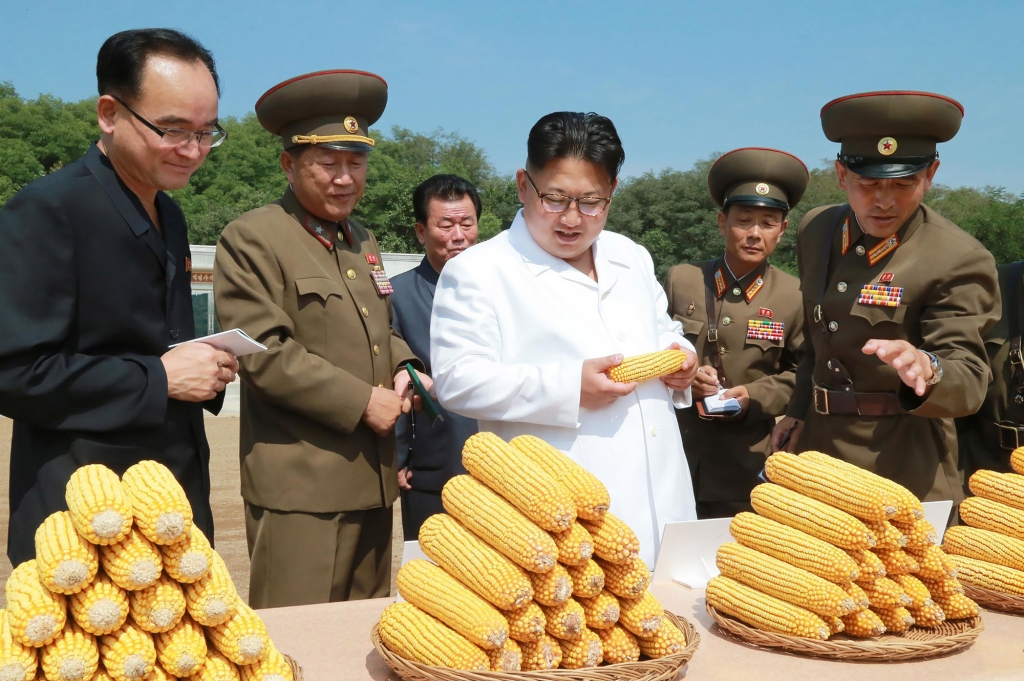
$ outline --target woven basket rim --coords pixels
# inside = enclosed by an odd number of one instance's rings
[[[304,674],[302,668],[294,658],[286,654],[282,654],[292,672],[293,677],[293,681],[303,681]]]
[[[663,681],[676,678],[679,671],[689,662],[700,643],[700,636],[693,624],[684,618],[665,609],[665,615],[684,632],[688,644],[681,652],[661,658],[572,670],[568,669],[516,672],[458,670],[424,664],[403,658],[392,652],[384,645],[379,632],[379,622],[371,629],[371,640],[378,653],[393,672],[404,679],[429,679],[439,681],[568,681],[585,678],[589,681]]]
[[[888,634],[872,639],[860,639],[842,638],[823,641],[761,631],[727,615],[718,612],[708,603],[705,608],[726,636],[759,648],[770,648],[798,655],[843,661],[862,661],[887,662],[923,659],[945,655],[972,645],[984,628],[982,617],[946,622],[938,628],[948,633],[934,633],[934,630],[912,627],[909,633],[926,638],[912,638],[904,634]]]
[[[1024,615],[1024,596],[1010,594],[969,584],[961,580],[966,595],[984,608],[1009,614]]]

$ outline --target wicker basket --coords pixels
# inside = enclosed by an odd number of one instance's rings
[[[370,636],[375,648],[394,673],[407,681],[668,681],[674,678],[692,657],[700,642],[700,636],[690,622],[665,610],[666,616],[683,631],[688,644],[682,652],[662,658],[573,670],[559,669],[545,671],[517,672],[469,671],[426,665],[399,657],[384,646],[379,633],[378,625],[374,625]]]
[[[303,681],[303,671],[301,667],[291,656],[284,654],[283,656],[288,664],[292,672],[293,681]]]
[[[872,639],[855,638],[842,635],[823,641],[761,631],[727,615],[723,615],[707,604],[707,611],[726,635],[754,646],[779,649],[793,654],[847,661],[895,662],[929,658],[944,655],[971,646],[984,628],[981,617],[965,620],[945,622],[937,628],[929,629],[914,627],[902,634],[888,634]]]
[[[993,610],[1020,615],[1024,615],[1024,596],[1013,595],[968,584],[962,582],[966,595],[983,607]]]

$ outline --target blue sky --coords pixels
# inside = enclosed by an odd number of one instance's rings
[[[774,146],[796,154],[814,166],[838,151],[821,133],[818,111],[835,96],[876,89],[913,89],[939,92],[958,99],[967,109],[960,135],[940,148],[943,162],[937,181],[952,185],[993,185],[1024,193],[1024,51],[1020,37],[1024,3],[930,1],[740,2],[464,1],[425,2],[221,0],[207,3],[127,0],[0,0],[0,80],[11,80],[22,97],[48,93],[70,100],[94,95],[95,54],[107,35],[126,28],[161,25],[187,30],[215,53],[223,86],[222,115],[245,115],[265,89],[290,76],[327,68],[358,68],[379,73],[390,83],[389,106],[379,126],[399,125],[418,131],[453,130],[481,145],[498,171],[511,173],[523,162],[528,129],[541,115],[556,110],[594,110],[614,119],[626,148],[625,176],[668,167],[687,168],[699,158],[741,146]]]

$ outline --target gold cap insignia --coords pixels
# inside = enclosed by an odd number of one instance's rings
[[[897,141],[891,137],[883,137],[878,143],[877,147],[880,154],[884,156],[889,156],[896,152],[897,146]]]
[[[344,126],[346,130],[350,133],[355,134],[358,130],[358,123],[354,117],[349,116],[344,119]]]
[[[770,190],[769,186],[765,183],[760,183],[756,185],[755,190],[758,195],[763,196],[767,195]]]

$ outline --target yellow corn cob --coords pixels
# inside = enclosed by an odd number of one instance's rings
[[[847,550],[846,553],[856,562],[858,571],[860,575],[860,581],[869,581],[887,576],[886,568],[883,562],[876,554],[869,550],[863,549],[858,549],[854,550]]]
[[[604,591],[591,598],[577,598],[584,610],[587,627],[597,630],[610,628],[618,622],[620,615],[620,608],[618,599],[608,591]]]
[[[0,681],[32,681],[36,678],[37,664],[37,655],[34,647],[24,645],[12,637],[5,610],[0,609]]]
[[[481,432],[471,436],[466,442],[463,449],[463,463],[469,473],[506,499],[528,518],[544,529],[553,532],[566,530],[576,518],[576,508],[569,490],[531,462],[528,457],[493,433]]]
[[[536,642],[540,640],[545,633],[546,625],[546,618],[540,607],[535,602],[531,601],[525,605],[514,610],[501,611],[508,623],[509,637],[521,643]]]
[[[651,574],[647,566],[641,558],[637,557],[624,564],[613,564],[598,560],[598,564],[604,575],[604,588],[617,596],[624,598],[640,598],[649,585],[651,578]]]
[[[1024,475],[1024,447],[1018,447],[1012,451],[1010,461],[1011,467],[1016,473]]]
[[[659,601],[648,590],[640,599],[619,599],[619,616],[618,623],[635,635],[641,638],[652,636],[662,625],[665,618],[663,609]]]
[[[1018,539],[1024,540],[1024,511],[1010,507],[1002,503],[978,497],[969,497],[960,504],[959,510],[960,516],[964,523],[972,527],[989,530]]]
[[[892,524],[888,521],[864,521],[864,523],[876,538],[877,543],[876,548],[893,550],[905,547],[908,543],[908,539]]]
[[[264,660],[254,665],[240,667],[241,681],[293,681],[294,677],[291,666],[282,654],[272,644]],[[221,681],[220,679],[204,679],[193,681]],[[225,658],[221,657],[228,664],[233,664]],[[223,681],[229,681],[226,676]]]
[[[832,506],[776,484],[765,483],[755,487],[751,492],[751,503],[758,514],[795,528],[844,549],[865,549],[874,547],[876,543],[875,537],[865,524],[853,516]]]
[[[828,627],[830,635],[841,633],[844,631],[845,626],[841,617],[822,617],[822,619]]]
[[[195,582],[207,574],[212,562],[212,549],[209,541],[200,529],[193,522],[189,534],[181,541],[160,547],[164,571],[179,583],[187,584]]]
[[[855,603],[856,611],[867,610],[870,606],[870,599],[865,591],[856,583],[853,583],[846,588],[848,593]]]
[[[905,594],[911,599],[911,603],[909,607],[921,608],[931,604],[933,602],[931,593],[925,584],[919,579],[912,575],[897,575],[892,578],[902,589]]]
[[[876,613],[869,609],[865,609],[842,617],[844,625],[844,633],[857,637],[876,637],[886,633],[886,627],[882,621]]]
[[[501,609],[512,609],[520,607],[533,598],[533,590],[528,573],[464,528],[450,516],[443,514],[434,514],[422,524],[419,534],[420,546],[426,555],[484,599]]]
[[[920,580],[927,588],[931,596],[940,595],[945,595],[957,593],[964,593],[964,589],[958,578],[949,577],[939,580],[932,580],[925,578],[920,578]]]
[[[99,662],[99,652],[95,638],[73,622],[69,620],[54,641],[43,646],[40,652],[40,665],[48,681],[90,681],[97,670]]]
[[[150,633],[157,633],[167,631],[175,627],[182,618],[186,609],[185,597],[181,586],[167,575],[163,575],[156,582],[148,587],[129,593],[130,612],[134,621],[144,630]]]
[[[562,651],[562,658],[561,667],[565,669],[576,669],[594,667],[600,665],[603,659],[603,652],[600,638],[595,632],[584,626],[579,637],[571,641],[562,639],[558,641]]]
[[[68,598],[68,606],[75,621],[86,631],[96,636],[108,634],[121,627],[127,619],[129,612],[129,600],[128,593],[116,585],[102,571],[86,588]]]
[[[558,605],[550,607],[540,606],[545,615],[547,633],[561,640],[577,640],[585,626],[585,613],[582,606],[572,598]]]
[[[680,369],[686,360],[686,354],[682,350],[668,349],[624,358],[621,364],[606,371],[611,380],[620,383],[642,382],[674,373]]]
[[[121,628],[110,634],[100,637],[100,656],[107,673],[116,681],[141,681],[151,674],[156,662],[156,653],[153,641],[149,634],[128,620]]]
[[[887,576],[893,576],[901,574],[918,573],[920,569],[920,565],[911,554],[902,549],[894,550],[887,550],[877,549],[873,552],[882,562],[885,567]]]
[[[549,534],[527,518],[499,495],[469,475],[461,475],[451,478],[445,485],[442,492],[442,502],[446,511],[477,536],[521,567],[531,572],[544,573],[553,569],[557,559],[557,546]]]
[[[184,616],[174,627],[154,636],[155,646],[159,663],[168,673],[175,677],[184,677],[194,675],[204,663],[207,657],[207,645],[202,627],[194,622],[190,617]]]
[[[196,622],[204,626],[215,626],[229,619],[235,613],[239,599],[226,565],[220,555],[213,551],[209,572],[197,582],[184,586],[187,611]]]
[[[677,626],[667,619],[663,624],[650,638],[638,638],[637,642],[643,655],[655,659],[679,653],[685,649],[687,642],[684,634]]]
[[[605,486],[597,477],[559,450],[541,439],[531,435],[519,435],[509,442],[553,479],[565,486],[572,498],[579,518],[590,520],[598,520],[608,510],[610,503],[610,496]]]
[[[735,516],[730,525],[730,533],[741,544],[803,569],[836,584],[845,585],[860,577],[857,564],[842,550],[824,541],[778,522],[749,512],[741,512]]]
[[[73,523],[80,534],[88,541],[94,544],[105,545],[116,543],[125,538],[131,530],[133,519],[131,501],[127,496],[117,475],[107,467],[99,464],[91,464],[77,469],[72,475],[66,487],[65,497]]]
[[[114,679],[109,675],[101,664],[98,668],[91,681],[114,681]],[[156,681],[162,681],[156,677],[156,669],[154,666],[154,672],[152,673],[150,678]],[[174,681],[172,678],[170,681]]]
[[[640,649],[636,637],[621,626],[614,625],[610,627],[594,630],[601,640],[604,663],[614,664],[639,661]]]
[[[913,626],[915,621],[909,610],[906,607],[901,606],[892,608],[880,608],[872,607],[871,610],[881,621],[885,627],[887,633],[893,634],[897,634],[905,632]]]
[[[226,621],[207,630],[211,643],[231,661],[239,665],[255,664],[265,656],[269,645],[269,637],[262,619],[247,605],[240,602],[234,614]]]
[[[1008,594],[1024,596],[1024,571],[1017,570],[1003,566],[978,560],[963,556],[953,555],[949,558],[955,566],[959,580],[967,584]],[[933,598],[943,595],[932,591]]]
[[[521,671],[541,671],[557,668],[562,662],[562,653],[558,640],[544,632],[536,641],[528,642],[520,642],[520,646],[522,657]]]
[[[908,609],[915,621],[916,626],[924,628],[935,628],[942,624],[946,618],[944,611],[936,602],[930,606],[926,606],[921,608],[910,608]]]
[[[490,663],[486,653],[436,619],[407,602],[398,602],[388,606],[382,613],[379,626],[379,633],[385,645],[399,656],[426,664],[466,670],[485,671],[490,670]]]
[[[585,563],[593,556],[594,544],[593,540],[588,531],[575,521],[568,530],[551,534],[558,551],[558,561],[567,566],[577,566]]]
[[[952,620],[972,618],[978,616],[979,612],[978,604],[964,594],[950,594],[936,596],[935,603],[941,607],[945,615],[946,619]]]
[[[606,580],[606,573],[596,561],[590,560],[579,566],[570,566],[566,569],[572,581],[572,595],[578,598],[590,598],[596,596],[605,588]]]
[[[532,573],[527,573],[533,588],[534,599],[541,605],[552,606],[558,605],[568,599],[573,593],[573,582],[566,568],[556,564],[555,568],[544,574]]]
[[[972,493],[980,497],[1005,504],[1019,510],[1024,510],[1024,475],[1013,473],[1001,473],[989,470],[978,470],[969,478],[969,488]]]
[[[192,509],[183,489],[169,469],[164,465],[152,460],[144,460],[128,468],[122,477],[122,485],[132,505],[136,526],[149,540],[158,545],[172,544],[187,537],[192,523]]]
[[[921,519],[912,524],[903,532],[907,540],[906,548],[921,550],[938,543],[938,537],[934,527],[928,521]]]
[[[95,546],[84,539],[77,531],[68,512],[62,511],[49,515],[37,529],[35,535],[36,561],[42,583],[51,591],[63,594],[71,594],[80,591],[94,578],[98,570],[99,562],[98,554]]]
[[[502,646],[494,650],[486,651],[489,658],[491,671],[499,671],[516,672],[520,671],[522,662],[522,653],[517,643],[511,639],[507,639]]]
[[[105,572],[118,586],[129,591],[145,588],[156,582],[162,571],[162,560],[159,550],[142,534],[134,528],[122,541],[114,544],[102,546],[100,550],[100,562]]]
[[[943,549],[948,554],[962,555],[1024,571],[1024,541],[986,530],[964,526],[954,526],[947,529],[943,539]]]
[[[916,569],[911,568],[907,571],[921,577],[926,577],[932,579],[940,579],[946,576],[955,577],[955,569],[940,546],[934,545],[920,551],[912,549],[905,551],[906,555],[915,563]]]
[[[188,681],[265,681],[280,681],[284,679],[293,680],[289,668],[287,676],[280,672],[278,678],[261,673],[271,662],[271,655],[261,663],[240,669],[212,646],[208,646],[206,660],[197,673],[191,677]],[[279,659],[287,669],[287,664],[282,658]]]
[[[413,560],[401,567],[397,576],[398,593],[406,600],[444,623],[476,645],[486,650],[499,648],[509,636],[509,627],[504,615],[441,568],[425,560]]]
[[[594,522],[586,521],[581,521],[582,526],[592,535],[594,543],[594,552],[597,556],[610,563],[617,564],[625,563],[639,556],[639,541],[634,533],[625,522],[610,513],[606,513],[602,518]]]
[[[879,486],[866,483],[861,479],[822,461],[778,451],[766,460],[765,471],[771,481],[824,503],[829,504],[857,518],[872,520],[884,520],[895,516],[898,507],[890,502]]]
[[[820,452],[809,451],[799,454],[810,460],[823,463],[830,466],[839,472],[866,485],[876,488],[886,497],[886,504],[895,507],[896,511],[892,519],[907,523],[924,518],[924,509],[919,499],[907,488],[889,479],[861,468],[853,464]]]
[[[65,598],[46,589],[41,582],[35,560],[30,560],[14,568],[6,584],[7,619],[12,637],[23,645],[37,647],[53,641],[63,629],[66,619],[66,607]]]
[[[908,607],[914,604],[913,599],[903,592],[902,587],[896,582],[888,578],[882,578],[871,582],[862,582],[858,584],[868,596],[871,608],[886,609],[903,606]]]

